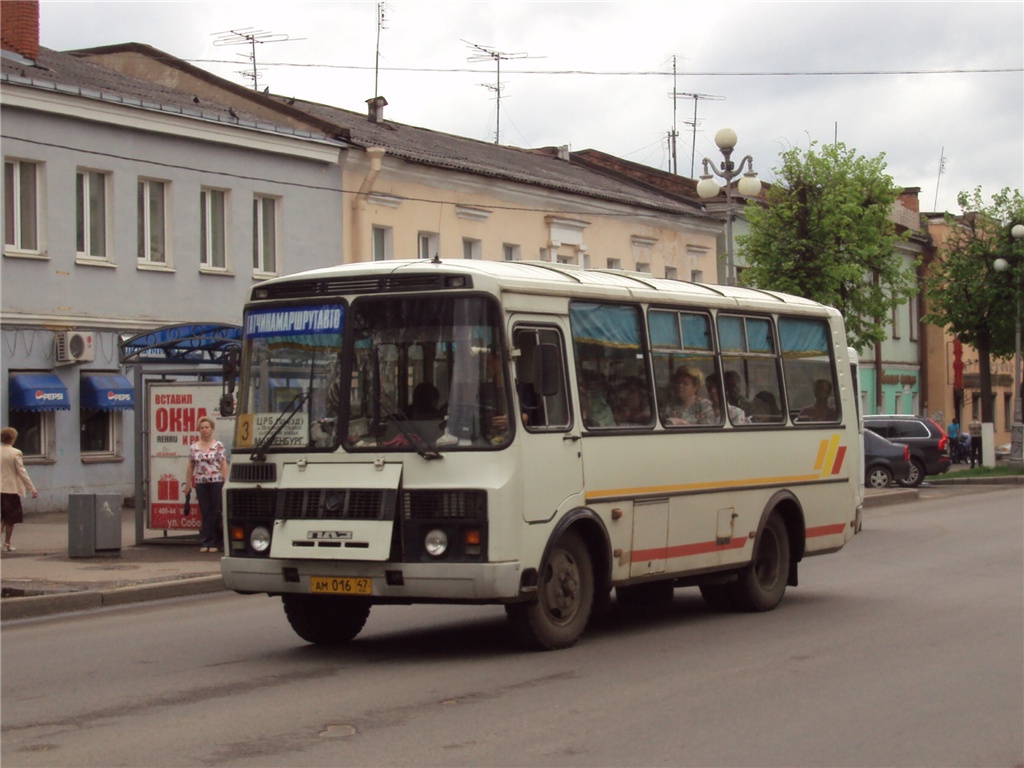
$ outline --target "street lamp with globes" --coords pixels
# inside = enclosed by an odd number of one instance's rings
[[[697,185],[697,193],[703,199],[711,199],[718,195],[721,189],[714,176],[723,179],[726,198],[726,232],[727,250],[726,281],[729,286],[736,286],[736,276],[734,256],[733,227],[732,181],[742,174],[736,190],[745,197],[757,196],[761,190],[761,183],[753,169],[751,155],[746,155],[737,164],[730,160],[738,138],[734,130],[730,128],[722,128],[715,135],[715,142],[725,158],[716,170],[714,163],[706,157],[702,160],[704,172]]]
[[[1021,296],[1022,290],[1021,271],[1024,264],[1018,263],[1017,267],[1016,290],[1015,350],[1013,367],[1013,380],[1014,406],[1013,421],[1011,429],[1011,445],[1010,462],[1018,464],[1024,463],[1024,425],[1022,423],[1021,362]],[[1011,244],[1024,238],[1024,224],[1016,224],[1010,229]],[[1010,269],[1010,264],[1006,259],[1000,258],[993,263],[995,270],[1001,272]]]

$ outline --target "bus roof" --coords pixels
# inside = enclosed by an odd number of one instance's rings
[[[556,295],[570,294],[576,297],[612,300],[689,301],[699,305],[757,307],[765,311],[787,308],[824,309],[824,305],[802,297],[776,292],[745,287],[695,283],[656,277],[647,273],[605,269],[588,269],[573,265],[538,261],[434,260],[415,259],[355,263],[307,271],[267,281],[254,288],[253,298],[258,297],[261,288],[271,288],[297,282],[339,282],[339,289],[347,282],[346,278],[396,277],[429,274],[473,275],[474,286],[496,292]],[[321,290],[309,295],[325,295]],[[300,298],[293,291],[289,298]]]

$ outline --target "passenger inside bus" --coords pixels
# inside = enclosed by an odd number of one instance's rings
[[[726,401],[725,408],[723,412],[723,401],[722,388],[717,374],[713,374],[706,379],[706,387],[712,406],[714,418],[714,423],[722,423],[726,412],[732,424],[743,424],[747,422],[747,414],[743,409]]]
[[[762,390],[755,395],[751,408],[751,421],[758,423],[769,423],[780,422],[782,418],[781,410],[774,394],[766,390]]]
[[[641,378],[634,376],[630,376],[620,383],[616,389],[613,407],[615,423],[620,426],[648,426],[651,421],[651,411],[646,386]]]
[[[833,389],[832,383],[826,379],[816,379],[813,384],[814,400],[813,404],[802,409],[799,413],[797,419],[799,421],[833,421],[837,419],[837,413],[830,401]]]
[[[676,369],[671,378],[672,388],[669,402],[662,412],[662,421],[669,425],[699,425],[715,423],[712,405],[709,399],[698,397],[703,381],[703,373],[694,365],[684,365]]]
[[[614,426],[615,422],[614,414],[607,400],[607,387],[603,376],[595,371],[585,369],[580,372],[580,389],[579,393],[584,424],[589,427]]]
[[[410,419],[424,420],[444,418],[444,409],[439,406],[440,394],[436,387],[428,382],[421,382],[413,389],[412,402],[407,410],[407,414]]]

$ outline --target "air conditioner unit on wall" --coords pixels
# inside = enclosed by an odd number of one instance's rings
[[[70,364],[93,361],[94,357],[93,334],[85,332],[66,331],[56,333],[54,343],[54,355],[56,364]]]

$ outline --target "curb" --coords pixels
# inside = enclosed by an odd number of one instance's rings
[[[917,501],[919,498],[919,491],[915,488],[909,488],[907,489],[898,489],[886,491],[884,490],[870,495],[865,494],[862,505],[864,509],[885,506],[892,504],[902,504]]]
[[[32,618],[156,600],[211,593],[226,590],[221,575],[183,579],[102,590],[89,590],[22,597],[0,601],[0,620]]]

